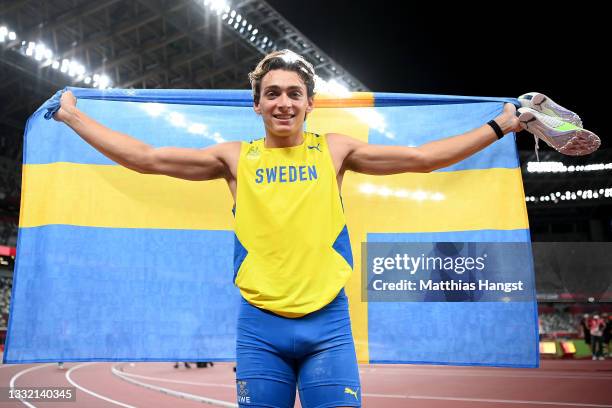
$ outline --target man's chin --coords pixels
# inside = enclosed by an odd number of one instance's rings
[[[281,126],[283,127],[274,127],[271,132],[274,136],[279,137],[289,137],[295,134],[296,133],[295,129],[294,129],[287,127]]]

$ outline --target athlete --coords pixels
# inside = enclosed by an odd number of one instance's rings
[[[347,298],[343,289],[352,271],[352,257],[340,194],[344,173],[350,171],[374,175],[385,175],[409,172],[429,172],[456,163],[481,150],[508,133],[522,130],[513,104],[505,104],[502,113],[489,123],[465,133],[415,147],[386,146],[369,144],[341,134],[317,134],[304,132],[304,122],[313,109],[315,74],[313,66],[292,51],[284,50],[268,54],[249,75],[253,91],[253,108],[264,122],[265,138],[248,142],[227,142],[201,149],[169,147],[155,148],[129,136],[112,130],[91,119],[77,108],[72,92],[63,93],[55,119],[64,123],[100,152],[121,165],[140,173],[166,175],[189,180],[225,179],[234,198],[235,232],[234,280],[242,296],[237,328],[237,393],[240,406],[261,407],[293,407],[297,386],[303,407],[361,407],[360,382],[350,323]]]

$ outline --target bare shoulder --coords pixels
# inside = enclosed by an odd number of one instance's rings
[[[327,133],[326,136],[327,142],[331,153],[335,156],[339,156],[343,159],[354,151],[358,147],[366,143],[361,141],[350,136],[338,133]]]
[[[326,133],[325,135],[327,139],[330,143],[347,143],[351,141],[357,141],[357,139],[347,135],[339,133]]]
[[[234,156],[234,155],[239,156],[242,142],[238,141],[232,141],[230,142],[225,142],[210,146],[208,149],[218,155],[227,157]]]
[[[225,142],[216,144],[203,149],[203,150],[210,154],[211,154],[219,160],[223,161],[226,165],[230,165],[232,163],[237,163],[240,155],[241,147],[241,141],[233,141],[231,142]]]
[[[238,141],[233,141],[231,142],[225,142],[214,145],[208,148],[212,154],[213,154],[220,160],[225,164],[230,171],[232,175],[236,176],[238,162],[239,160],[242,142]]]
[[[328,147],[337,172],[340,174],[344,171],[346,159],[361,145],[365,143],[350,136],[338,133],[327,133],[325,136],[327,141]]]

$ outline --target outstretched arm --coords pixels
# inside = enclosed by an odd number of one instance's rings
[[[485,125],[478,128],[462,134],[435,141],[416,147],[389,146],[368,144],[345,136],[337,135],[332,136],[333,143],[343,150],[343,169],[362,173],[376,175],[385,175],[409,172],[428,172],[454,164],[478,152],[497,140],[495,132],[491,126]],[[500,127],[504,134],[521,130],[514,105],[508,103],[504,107],[503,113],[494,119]]]
[[[154,174],[161,174],[191,180],[209,180],[219,178],[231,178],[232,161],[237,160],[240,149],[240,142],[234,142],[218,144],[205,149],[197,149],[170,147],[155,148],[126,134],[115,131],[97,122],[79,110],[76,106],[76,97],[69,91],[61,95],[60,108],[54,117],[57,121],[63,122],[71,128],[87,142],[107,157],[125,167],[141,173]]]

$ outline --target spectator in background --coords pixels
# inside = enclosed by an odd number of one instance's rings
[[[589,316],[586,312],[579,323],[582,330],[583,337],[585,342],[585,344],[590,345],[591,343],[590,331],[589,320]]]
[[[595,314],[589,323],[591,339],[592,355],[593,360],[599,359],[600,360],[604,360],[605,358],[603,355],[603,337],[604,329],[606,324],[602,318],[597,314]]]
[[[612,316],[610,316],[606,313],[603,313],[602,316],[605,323],[604,331],[603,336],[604,352],[604,356],[612,357],[612,350],[610,350],[610,341],[612,337]]]
[[[543,339],[544,331],[542,322],[542,318],[538,316],[539,340],[541,340]]]

